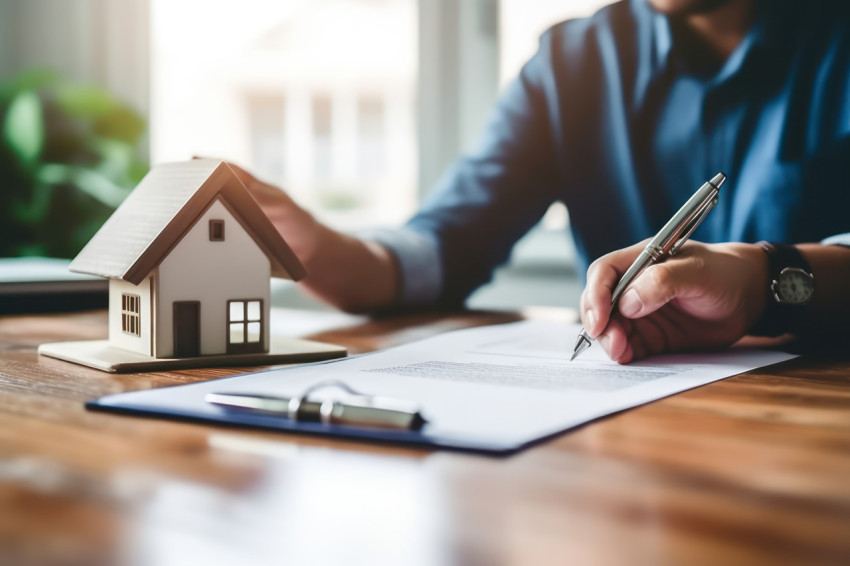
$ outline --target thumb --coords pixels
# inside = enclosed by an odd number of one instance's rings
[[[228,165],[237,177],[247,188],[251,189],[259,183],[258,179],[242,167],[233,162],[218,158],[213,158],[197,155],[193,155],[191,160],[197,160],[212,159],[216,161],[223,161]]]
[[[255,189],[255,186],[262,183],[258,179],[242,167],[232,162],[226,161],[227,165],[231,168],[237,177],[244,185],[250,189]]]
[[[646,241],[627,248],[615,251],[598,258],[589,268],[587,274],[587,283],[580,299],[580,309],[583,325],[591,336],[595,337],[602,333],[608,324],[611,311],[611,299],[613,290],[619,280],[643,249]]]
[[[619,299],[617,309],[624,316],[628,318],[639,318],[649,315],[675,299],[689,297],[704,287],[706,280],[700,268],[700,263],[691,258],[670,259],[663,263],[650,266],[631,284]]]

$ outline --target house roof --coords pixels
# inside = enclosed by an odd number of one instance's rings
[[[203,213],[216,199],[220,199],[230,210],[270,260],[272,276],[296,280],[306,276],[306,270],[258,204],[228,164],[218,160],[199,159],[191,161],[162,164],[153,168],[100,229],[71,263],[71,271],[124,280],[138,285],[158,266]]]

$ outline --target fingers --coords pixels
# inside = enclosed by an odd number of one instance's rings
[[[633,361],[639,360],[649,355],[668,351],[671,344],[669,329],[675,327],[662,315],[633,320],[615,314],[608,326],[600,336],[598,342],[605,350],[611,360],[621,364],[627,364]]]
[[[230,161],[223,160],[233,171],[237,177],[253,195],[256,198],[261,199],[265,198],[280,199],[283,194],[288,201],[286,193],[277,187],[260,180],[240,166]],[[198,156],[193,156],[193,159],[206,159],[206,158]]]
[[[593,262],[588,270],[587,279],[587,284],[581,296],[580,305],[581,316],[584,327],[591,337],[598,337],[608,324],[611,310],[611,298],[613,289],[622,275],[645,247],[645,241],[627,248],[610,253]]]
[[[287,195],[284,191],[274,186],[259,180],[246,170],[239,166],[231,162],[227,162],[238,178],[249,190],[256,198],[269,198],[280,199],[282,195]]]
[[[627,363],[631,360],[633,352],[630,337],[632,333],[632,322],[621,317],[614,317],[610,322],[603,333],[599,335],[598,342],[603,348],[611,359],[619,363]]]
[[[241,182],[250,188],[254,184],[259,182],[255,177],[240,166],[228,161],[227,164],[234,172]]]
[[[619,363],[628,363],[651,354],[667,351],[674,340],[668,333],[677,326],[660,313],[647,317],[677,297],[688,296],[698,292],[706,280],[703,268],[702,248],[696,246],[684,247],[678,255],[664,263],[651,266],[634,281],[619,300],[613,315],[610,303],[613,289],[625,272],[645,247],[646,241],[633,246],[607,254],[593,263],[588,271],[588,282],[581,298],[582,321],[590,336],[596,337],[611,359]]]
[[[289,217],[294,214],[298,216],[306,216],[306,212],[292,199],[286,191],[276,186],[258,179],[241,167],[230,162],[227,163],[240,180],[273,220],[292,221]]]
[[[619,299],[617,309],[625,317],[634,319],[645,317],[677,298],[690,296],[706,286],[707,278],[704,268],[705,263],[701,255],[693,253],[679,257],[675,257],[663,263],[650,266],[632,283]]]
[[[604,257],[594,264],[588,274],[588,287],[582,295],[582,311],[588,333],[595,335],[612,360],[623,364],[657,353],[718,347],[731,344],[745,333],[753,318],[753,312],[764,299],[764,259],[751,244],[704,244],[689,241],[678,254],[662,263],[651,266],[632,282],[620,298],[612,315],[607,303],[619,273],[639,248],[628,254],[617,252]],[[585,315],[589,311],[602,312],[602,319],[591,329],[592,316]],[[750,290],[751,285],[759,288],[754,292]]]
[[[239,166],[234,163],[221,158],[197,155],[193,155],[192,160],[205,160],[224,161],[232,169],[233,169],[240,181],[247,185],[249,181],[251,182],[256,181],[256,178]]]

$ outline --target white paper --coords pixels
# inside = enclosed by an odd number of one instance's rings
[[[580,326],[555,322],[530,321],[460,330],[375,353],[337,361],[281,369],[162,390],[145,391],[119,395],[128,399],[115,405],[140,409],[152,407],[222,420],[220,410],[202,401],[207,392],[236,392],[299,397],[309,386],[328,380],[340,380],[360,392],[416,402],[428,422],[422,435],[438,444],[484,448],[517,447],[597,418],[759,367],[791,359],[794,355],[773,351],[733,349],[718,353],[660,356],[623,366],[609,360],[601,347],[596,344],[573,362],[568,361]],[[335,388],[316,392],[316,397],[341,395]]]
[[[367,323],[370,319],[364,315],[352,315],[337,311],[320,311],[272,307],[270,317],[270,335],[298,338],[307,337],[314,334],[330,330],[338,330],[345,327],[351,327]]]

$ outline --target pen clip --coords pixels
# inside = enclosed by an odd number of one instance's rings
[[[667,253],[671,256],[675,255],[681,247],[690,237],[718,202],[717,195],[719,191],[715,190],[710,195],[700,206],[695,212],[675,241]]]

